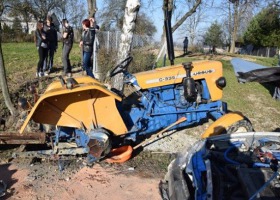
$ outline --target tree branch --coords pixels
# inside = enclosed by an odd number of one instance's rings
[[[202,0],[196,0],[196,2],[193,8],[188,12],[178,21],[176,23],[172,28],[172,33],[175,32],[176,29],[190,16],[195,12],[196,12],[197,7],[201,4]]]

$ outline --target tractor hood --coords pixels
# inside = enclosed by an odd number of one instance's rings
[[[138,73],[134,74],[140,87],[144,89],[163,86],[172,84],[176,84],[181,83],[186,76],[186,72],[183,65],[177,65],[171,66],[166,67],[158,68],[154,70]],[[222,89],[217,86],[216,82],[221,76],[222,78],[223,72],[222,63],[218,61],[210,61],[204,60],[206,61],[198,61],[192,62],[194,68],[191,70],[191,75],[194,80],[205,79],[210,92],[212,101],[218,100],[222,98]]]

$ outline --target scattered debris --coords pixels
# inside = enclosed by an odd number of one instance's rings
[[[4,117],[2,115],[0,118],[0,127],[2,127],[3,132],[6,128],[6,120],[2,118]]]
[[[280,176],[279,178],[280,167],[279,163],[280,157],[279,153],[280,147],[280,132],[251,132],[249,133],[243,133],[227,134],[211,137],[197,141],[194,145],[180,153],[176,159],[172,161],[168,168],[168,172],[165,177],[165,179],[160,185],[163,199],[206,199],[210,197],[213,199],[259,199],[267,198],[274,199],[279,199],[280,195]]]

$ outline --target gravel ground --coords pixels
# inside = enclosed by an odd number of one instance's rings
[[[206,130],[209,125],[209,123],[204,124],[199,126],[178,131],[171,131],[164,133],[164,136],[167,136],[159,140],[149,144],[145,146],[144,150],[151,151],[160,151],[170,153],[177,153],[188,147],[195,143],[199,138],[200,140],[200,135]]]

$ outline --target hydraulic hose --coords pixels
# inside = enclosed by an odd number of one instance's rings
[[[237,142],[233,142],[232,145],[234,146],[229,147],[224,153],[224,157],[226,161],[232,164],[236,165],[240,165],[240,163],[233,160],[228,157],[228,153],[237,148],[238,147],[240,147],[242,143],[238,141]]]

